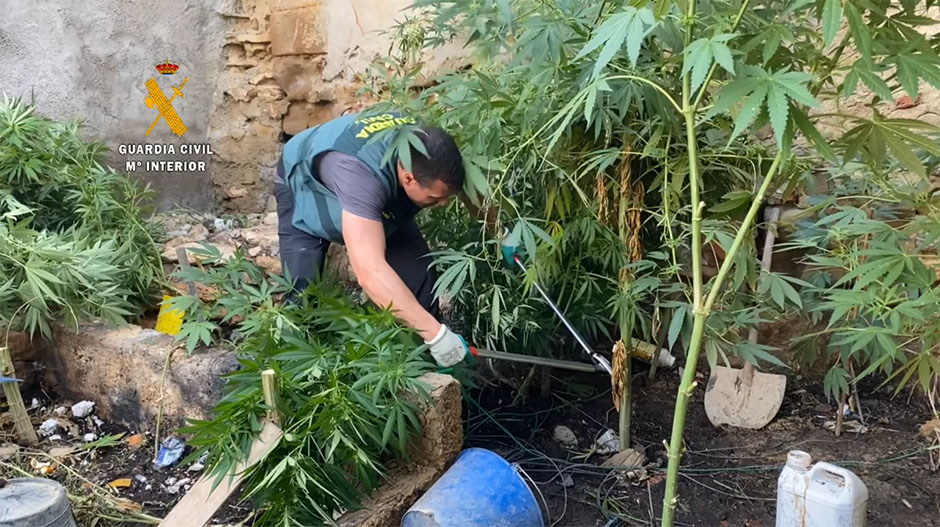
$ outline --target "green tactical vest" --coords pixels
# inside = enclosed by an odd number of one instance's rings
[[[386,202],[395,199],[398,190],[397,159],[393,158],[383,165],[382,160],[395,134],[387,134],[378,140],[370,141],[377,132],[399,125],[416,123],[414,118],[397,114],[388,113],[365,118],[359,114],[347,115],[306,130],[291,138],[285,145],[282,156],[284,180],[294,195],[293,225],[300,230],[336,243],[343,243],[341,216],[342,209],[336,195],[320,181],[314,161],[318,155],[331,151],[336,151],[354,156],[369,167],[382,184],[386,194]],[[397,226],[393,222],[385,221],[385,235],[391,234]]]

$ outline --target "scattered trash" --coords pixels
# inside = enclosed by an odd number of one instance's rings
[[[127,438],[127,442],[129,446],[136,448],[140,447],[144,441],[144,436],[141,434],[135,434]]]
[[[165,481],[165,485],[168,486],[175,484],[177,482],[178,478],[174,477],[170,477]]]
[[[183,486],[184,486],[192,480],[188,478],[183,478],[166,487],[166,491],[170,494],[178,494]]]
[[[44,476],[48,476],[52,475],[55,471],[56,465],[52,462],[40,462],[34,459],[31,464],[34,470],[38,473]]]
[[[20,447],[16,445],[5,445],[0,447],[0,460],[8,459],[18,454]]]
[[[184,453],[185,447],[185,443],[178,437],[171,436],[164,439],[161,443],[157,457],[154,462],[156,468],[163,468],[171,466],[178,462]]]
[[[149,480],[145,476],[138,474],[139,475],[135,475],[134,478],[135,480],[141,483],[145,483]]]
[[[81,418],[87,417],[89,415],[93,412],[95,406],[95,402],[88,401],[86,400],[72,405],[71,410],[74,417]]]
[[[38,430],[39,435],[46,437],[53,435],[57,431],[59,424],[57,420],[51,418],[44,421],[40,426]]]
[[[561,479],[557,482],[563,487],[568,488],[574,486],[574,482],[572,477],[568,473],[563,473]]]
[[[96,416],[93,416],[93,420],[96,426],[100,427],[104,425],[104,422]]]
[[[54,413],[59,416],[65,416],[68,410],[68,408],[64,406],[60,406],[60,407],[55,408]]]
[[[201,471],[205,468],[205,464],[208,458],[208,452],[204,452],[197,461],[188,467],[188,471],[195,472]]]
[[[849,421],[843,421],[842,426],[843,431],[852,433],[863,434],[868,432],[869,428],[858,421],[854,420]],[[836,420],[828,420],[823,423],[823,427],[827,430],[834,431],[836,427]]]
[[[574,446],[578,444],[578,440],[576,434],[568,427],[563,425],[559,425],[554,428],[553,435],[554,439],[566,446]]]
[[[121,479],[116,479],[107,484],[112,488],[127,488],[132,486],[132,480],[128,478],[119,478]]]
[[[64,458],[76,452],[77,449],[73,447],[57,447],[49,450],[48,455],[54,458]]]
[[[93,442],[97,440],[98,438],[97,434],[91,433],[87,433],[83,435],[83,440],[87,443]]]
[[[58,434],[55,434],[49,437],[50,442],[51,441],[58,441],[62,440],[62,436]]]
[[[33,398],[30,405],[29,410],[33,410],[39,408],[41,404],[38,398]]]
[[[646,456],[634,449],[631,448],[618,452],[602,463],[602,466],[615,468],[621,470],[628,471],[637,469],[643,467],[647,460]]]
[[[595,444],[596,449],[596,453],[602,454],[606,454],[619,451],[620,447],[620,440],[618,435],[612,429],[607,429],[597,440]]]

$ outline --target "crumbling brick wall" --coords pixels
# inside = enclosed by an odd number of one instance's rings
[[[273,211],[274,203],[270,190],[280,149],[287,137],[348,112],[357,111],[374,102],[357,96],[361,83],[360,79],[374,59],[388,52],[390,39],[381,33],[402,19],[412,0],[228,0],[216,11],[225,19],[227,27],[224,46],[224,68],[219,77],[209,124],[209,137],[214,150],[213,183],[226,210],[241,212]],[[427,58],[426,65],[431,71],[460,60],[462,52],[456,48]]]

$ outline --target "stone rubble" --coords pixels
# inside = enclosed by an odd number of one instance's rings
[[[163,244],[162,259],[169,265],[178,264],[177,248],[186,248],[191,263],[201,259],[191,249],[203,249],[204,244],[217,248],[223,261],[229,261],[240,249],[245,257],[269,273],[278,275],[282,274],[277,229],[278,218],[275,212],[264,214],[251,214],[240,217],[238,221],[204,216],[164,214],[159,220],[168,234],[177,234]],[[327,266],[341,282],[355,283],[355,275],[349,264],[344,247],[333,243],[328,251]],[[206,301],[216,293],[213,289],[197,284],[199,296]],[[182,291],[186,290],[185,284],[173,278],[174,287]],[[175,268],[171,266],[168,270],[172,272]],[[211,230],[204,225],[211,225]]]
[[[83,418],[89,416],[93,411],[95,406],[94,402],[85,400],[71,406],[71,410],[74,417],[79,418]]]

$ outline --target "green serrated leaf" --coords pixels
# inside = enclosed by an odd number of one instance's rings
[[[842,0],[825,0],[821,19],[822,23],[824,45],[827,47],[832,44],[835,37],[841,26],[842,20]]]

